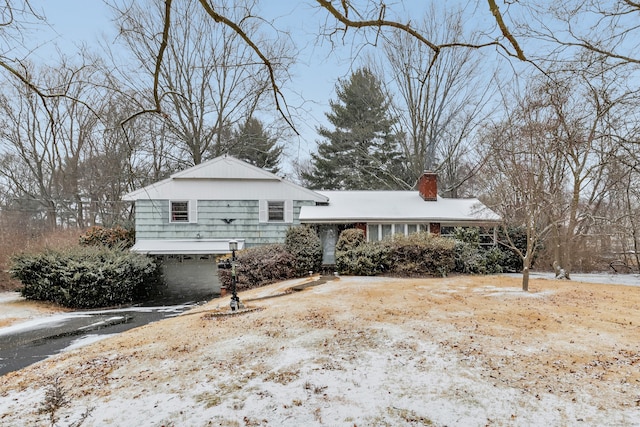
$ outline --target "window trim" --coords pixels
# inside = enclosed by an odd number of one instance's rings
[[[294,218],[293,205],[293,200],[281,199],[270,199],[268,200],[264,199],[259,201],[259,223],[284,224],[289,224],[293,223]],[[269,206],[273,203],[282,203],[283,209],[283,219],[269,219]]]

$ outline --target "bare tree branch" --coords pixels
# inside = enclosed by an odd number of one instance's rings
[[[379,29],[383,27],[395,28],[407,33],[421,42],[434,51],[434,62],[441,50],[447,48],[463,47],[476,49],[491,46],[496,46],[502,48],[510,57],[511,55],[526,62],[526,58],[519,47],[515,39],[509,32],[504,24],[503,34],[509,35],[508,39],[516,50],[516,54],[511,53],[500,41],[495,41],[479,44],[454,42],[450,43],[438,44],[434,43],[425,37],[418,31],[409,24],[403,24],[396,21],[384,19],[386,7],[383,3],[380,11],[378,19],[370,20],[353,20],[348,18],[348,3],[342,2],[346,12],[342,13],[334,7],[330,0],[316,0],[320,6],[326,10],[347,28],[374,28]],[[496,17],[500,16],[499,11]]]
[[[260,48],[255,43],[243,30],[238,24],[227,18],[217,13],[206,0],[198,0],[207,13],[213,18],[215,22],[222,23],[230,28],[238,34],[245,42],[258,56],[268,71],[270,78],[276,109],[280,112],[281,116],[294,131],[298,136],[299,133],[289,118],[289,114],[284,111],[288,109],[285,103],[284,105],[284,110],[280,100],[284,100],[284,96],[281,91],[276,81],[274,69],[271,60],[267,58]]]
[[[488,0],[489,7],[503,35],[511,44],[514,49],[515,49],[517,58],[526,62],[526,58],[516,39],[511,33],[505,23],[499,9],[494,0]]]

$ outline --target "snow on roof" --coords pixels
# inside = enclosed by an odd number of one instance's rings
[[[178,240],[161,240],[138,240],[131,249],[132,251],[150,255],[193,255],[216,254],[226,254],[231,252],[229,249],[229,239],[200,239]],[[238,250],[244,249],[244,239],[236,239],[238,242]]]
[[[122,199],[126,201],[147,200],[192,199],[209,200],[247,200],[274,199],[309,200],[319,202],[326,202],[326,197],[316,192],[295,184],[267,171],[230,156],[221,156],[174,174],[169,178],[136,190],[124,195]]]
[[[417,191],[317,191],[329,198],[329,205],[303,206],[300,215],[300,221],[304,223],[372,222],[376,221],[385,222],[400,221],[405,222],[410,221],[423,222],[428,221],[444,223],[450,222],[475,224],[497,222],[501,220],[500,216],[486,207],[477,199],[451,199],[438,197],[438,201],[424,201]]]

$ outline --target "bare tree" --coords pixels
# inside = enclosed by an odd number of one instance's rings
[[[560,72],[549,72],[554,80],[547,80],[540,88],[541,101],[548,106],[556,124],[555,138],[559,141],[558,150],[566,164],[567,171],[565,187],[568,193],[565,201],[561,203],[563,214],[556,223],[553,245],[556,249],[553,263],[557,276],[568,278],[575,266],[575,262],[590,257],[587,236],[594,230],[593,218],[598,218],[613,184],[608,169],[620,150],[621,135],[634,119],[629,120],[638,105],[638,97],[634,91],[624,86],[629,77],[623,69],[611,66],[611,59],[589,53],[581,56],[581,63],[590,65],[586,71],[565,69]]]
[[[14,188],[14,197],[27,200],[31,205],[37,205],[38,210],[44,210],[48,227],[52,229],[56,227],[57,221],[57,212],[55,198],[54,171],[60,167],[61,158],[55,148],[53,131],[50,125],[49,114],[39,101],[21,81],[10,81],[4,85],[0,105],[3,121],[0,133],[3,167],[0,172]]]
[[[582,60],[591,64],[586,72],[581,66],[577,69],[548,70],[545,75],[533,80],[523,95],[516,95],[517,103],[504,109],[510,111],[509,118],[495,127],[487,137],[489,161],[487,173],[487,190],[493,194],[496,208],[513,224],[526,226],[528,239],[539,240],[547,238],[546,245],[552,248],[552,258],[557,277],[568,278],[578,263],[582,264],[594,255],[591,235],[602,231],[605,225],[601,220],[609,196],[617,181],[612,166],[622,151],[629,151],[628,141],[637,140],[635,117],[639,99],[636,92],[619,83],[627,80],[621,68],[611,66],[609,58],[587,54]],[[519,217],[513,217],[515,212],[522,212]]]
[[[514,37],[521,41],[528,52],[529,59],[540,64],[550,61],[556,61],[560,56],[564,60],[579,59],[578,52],[587,51],[608,58],[608,62],[619,64],[640,64],[640,27],[637,22],[640,6],[640,2],[628,0],[571,0],[559,2],[542,2],[527,0],[508,6],[514,11],[508,15],[513,18],[512,25]],[[527,49],[528,45],[536,48]],[[574,65],[579,65],[579,60]]]
[[[565,171],[555,145],[556,141],[550,137],[552,130],[546,119],[542,116],[545,112],[538,109],[535,104],[528,105],[520,100],[510,109],[511,113],[507,119],[493,126],[488,130],[485,140],[488,161],[484,173],[484,185],[487,192],[486,202],[503,217],[506,245],[520,256],[523,262],[523,272],[522,289],[528,291],[530,269],[540,244],[552,229],[554,222],[549,210],[554,201],[562,198],[562,177]],[[510,227],[523,227],[527,243],[524,249],[517,246],[509,234]]]
[[[225,126],[233,126],[242,123],[259,109],[272,101],[269,97],[271,77],[284,82],[291,59],[286,45],[278,40],[260,42],[262,53],[269,56],[270,70],[266,70],[255,56],[255,52],[232,26],[220,24],[213,20],[204,8],[194,2],[174,3],[157,0],[148,2],[137,2],[120,8],[121,39],[131,51],[139,64],[143,68],[156,79],[154,88],[158,110],[162,112],[167,124],[174,134],[176,143],[181,144],[191,164],[199,164],[206,152],[217,156],[223,153],[222,138]],[[234,22],[240,23],[242,34],[259,40],[260,20],[252,19],[254,3],[248,0],[240,2],[218,2],[215,10]],[[163,61],[155,63],[150,60],[158,50],[158,35],[165,25],[166,39],[162,39]]]
[[[487,97],[490,93],[490,80],[480,80],[483,73],[482,58],[469,49],[450,49],[439,54],[404,31],[395,31],[384,43],[383,49],[389,65],[394,83],[400,96],[400,118],[407,137],[403,146],[411,176],[418,177],[425,170],[435,170],[442,173],[442,189],[455,196],[458,188],[468,177],[457,168],[467,150],[465,145],[481,120],[485,118],[483,112]],[[420,27],[434,41],[452,43],[465,37],[462,11],[438,11],[434,5],[429,11]],[[473,172],[473,167],[466,171]]]

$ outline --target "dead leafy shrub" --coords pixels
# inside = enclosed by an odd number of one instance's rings
[[[38,410],[38,413],[47,417],[49,423],[52,427],[56,426],[60,418],[59,412],[70,405],[71,401],[67,395],[67,390],[62,386],[59,378],[55,378],[51,384],[50,383],[45,392],[45,397]],[[69,427],[78,427],[83,424],[93,410],[92,408],[87,408],[80,416],[78,420],[69,424]]]
[[[133,230],[128,230],[119,226],[108,228],[99,226],[95,226],[88,229],[79,239],[80,244],[84,246],[97,246],[101,245],[113,248],[130,248],[135,242],[135,234]]]
[[[284,245],[277,244],[249,248],[237,253],[236,265],[237,279],[236,285],[238,291],[251,289],[291,278],[297,277],[296,262],[296,258],[285,249]],[[218,269],[219,275],[222,285],[230,289],[232,277],[231,274],[232,269]]]

